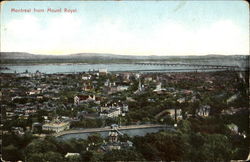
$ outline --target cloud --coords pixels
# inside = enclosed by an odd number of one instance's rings
[[[36,17],[32,15],[26,15],[20,19],[15,19],[9,22],[6,26],[6,30],[3,32],[4,34],[2,42],[4,43],[3,48],[8,51],[11,49],[17,51],[25,51],[39,53],[39,51],[45,52],[48,51],[52,52],[55,51],[59,51],[61,52],[67,48],[66,46],[70,46],[78,35],[81,28],[81,21],[77,18],[71,15],[64,15],[51,18],[52,19],[47,19],[45,25],[41,20]]]
[[[195,38],[194,42],[195,42],[197,50],[198,51],[202,53],[207,53],[208,50],[211,53],[235,54],[244,53],[242,54],[247,54],[249,50],[249,48],[247,44],[249,44],[248,36],[246,35],[250,35],[245,33],[245,34],[241,31],[239,26],[237,26],[232,22],[228,20],[221,20],[223,21],[218,21],[205,28],[198,30],[194,38]]]
[[[17,38],[23,38],[22,36],[26,35],[27,37],[32,36],[32,34],[36,33],[40,30],[40,26],[38,22],[38,19],[34,16],[29,15],[25,15],[22,19],[16,19],[9,22],[6,27],[7,28],[7,32],[13,36]]]
[[[8,22],[5,26],[6,30],[0,29],[4,32],[1,38],[2,48],[3,51],[22,51],[35,53],[62,54],[85,52],[90,52],[113,53],[119,54],[160,55],[173,55],[208,54],[212,53],[219,54],[248,54],[249,48],[249,31],[247,34],[242,31],[242,29],[233,22],[229,20],[222,20],[214,22],[206,26],[202,26],[196,30],[192,29],[189,25],[174,21],[166,21],[159,24],[152,24],[153,30],[148,31],[143,29],[139,30],[131,30],[131,26],[120,19],[115,19],[103,18],[103,20],[91,24],[86,22],[84,17],[78,17],[73,15],[65,14],[48,18],[44,20],[38,18],[33,15],[27,15],[19,19],[14,19]],[[144,29],[148,29],[146,25]]]
[[[162,55],[168,54],[181,55],[190,54],[188,55],[217,54],[247,54],[249,50],[249,40],[246,34],[242,32],[239,26],[235,25],[232,21],[228,20],[221,20],[213,23],[208,26],[203,26],[197,30],[190,29],[188,25],[183,24],[179,22],[170,21],[157,25],[152,33],[151,38],[147,46],[150,51],[155,51],[157,54]]]

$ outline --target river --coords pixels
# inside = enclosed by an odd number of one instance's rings
[[[155,133],[160,131],[161,130],[166,130],[173,131],[173,128],[162,128],[158,127],[160,128],[146,128],[132,129],[120,130],[121,133],[126,134],[129,136],[133,137],[134,136],[144,136],[148,133]],[[58,138],[63,140],[76,139],[87,139],[88,137],[89,136],[96,133],[96,132],[94,133],[80,133],[68,134],[57,137]],[[97,132],[102,136],[100,137],[106,138],[108,135],[109,131],[101,131],[103,132]]]
[[[33,65],[3,65],[3,67],[9,68],[5,70],[1,70],[2,73],[22,73],[26,71],[27,70],[28,72],[35,73],[37,70],[43,73],[49,74],[62,73],[72,73],[85,72],[91,70],[106,69],[110,72],[121,71],[131,71],[160,72],[193,72],[198,70],[199,71],[214,71],[223,70],[221,69],[205,69],[201,67],[183,66],[167,66],[147,65],[126,64],[37,64]]]

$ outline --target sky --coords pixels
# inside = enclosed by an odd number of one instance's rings
[[[243,1],[183,1],[70,1],[66,2],[54,1],[9,1],[1,4],[1,52],[27,52],[35,54],[46,54],[61,55],[79,53],[106,53],[128,55],[196,55],[219,54],[228,55],[241,54],[245,55],[249,54],[249,7],[247,2]],[[30,9],[32,12],[13,12],[12,9]],[[57,13],[47,12],[48,8],[55,9],[60,9],[63,11]],[[65,7],[66,9],[77,10],[73,13],[64,12]],[[33,10],[43,9],[45,11],[38,13]]]

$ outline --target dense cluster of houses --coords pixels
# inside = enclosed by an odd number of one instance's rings
[[[1,117],[5,120],[11,120],[15,118],[27,119],[31,116],[37,113],[38,110],[44,110],[50,112],[49,115],[59,109],[68,109],[73,110],[78,107],[94,104],[93,108],[97,110],[98,114],[93,117],[104,119],[109,118],[124,117],[129,111],[129,106],[128,102],[136,101],[132,96],[138,96],[148,91],[150,91],[158,95],[167,94],[176,98],[177,103],[182,104],[186,102],[193,103],[200,100],[200,96],[199,91],[213,91],[224,86],[218,87],[218,84],[213,84],[216,82],[216,78],[203,73],[199,74],[199,78],[187,74],[181,74],[175,73],[171,74],[167,73],[163,74],[149,73],[134,73],[130,72],[110,73],[105,69],[98,70],[91,70],[87,72],[75,74],[44,74],[37,71],[36,73],[6,74],[1,76],[1,86],[3,87],[1,90],[1,98],[6,102],[1,105],[4,110]],[[50,118],[50,120],[46,119],[46,122],[42,123],[42,129],[59,132],[70,128],[70,122],[64,122],[63,120],[55,122],[53,118]],[[203,86],[198,86],[194,89],[184,88],[180,88],[172,86],[182,80],[191,81],[195,81],[197,78],[204,82]],[[205,117],[209,116],[211,109],[211,105],[201,105],[195,112],[197,116]],[[173,109],[166,105],[166,112],[173,118],[181,120],[183,115],[181,109]],[[126,100],[120,101],[113,100],[113,97],[121,93],[130,91],[130,96],[126,96]],[[238,94],[237,94],[230,97],[227,101],[228,104],[238,98]],[[223,111],[224,114],[231,114],[240,109],[232,109]],[[78,116],[90,115],[88,112],[78,111]],[[74,120],[78,117],[76,116],[68,116],[69,119]],[[151,102],[156,102],[150,97],[146,99]],[[235,92],[236,90],[231,88],[230,92]],[[69,92],[73,93],[67,96]]]

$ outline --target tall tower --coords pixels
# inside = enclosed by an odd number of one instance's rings
[[[139,78],[138,91],[142,91],[141,79]]]

